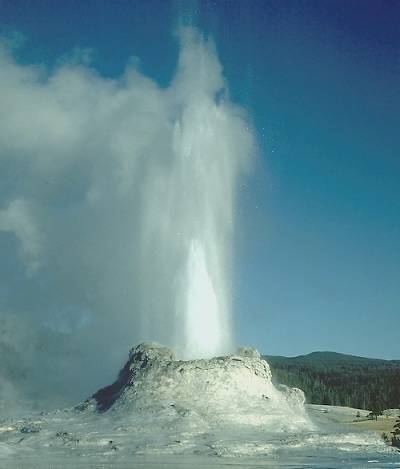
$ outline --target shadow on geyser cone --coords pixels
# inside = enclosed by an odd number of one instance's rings
[[[85,406],[90,405],[95,401],[97,411],[102,412],[106,411],[112,407],[121,396],[131,388],[135,388],[135,383],[139,373],[138,372],[148,366],[153,367],[153,362],[160,363],[165,360],[174,361],[175,357],[173,351],[154,342],[145,342],[131,349],[128,360],[119,373],[116,381],[110,385],[103,388],[98,391],[82,405]]]
[[[269,366],[255,349],[239,348],[236,355],[186,361],[176,360],[173,351],[156,343],[142,343],[131,350],[127,362],[120,372],[116,381],[111,385],[101,389],[77,408],[83,411],[102,413],[107,411],[135,415],[159,417],[163,419],[193,419],[193,422],[214,426],[220,424],[234,424],[269,427],[274,432],[307,429],[311,429],[312,425],[306,413],[304,405],[304,393],[299,389],[273,385]]]

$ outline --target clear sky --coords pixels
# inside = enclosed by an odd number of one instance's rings
[[[399,337],[400,313],[400,141],[399,122],[400,100],[400,2],[388,0],[285,1],[281,0],[170,2],[166,0],[126,1],[89,1],[0,0],[0,33],[11,41],[21,43],[15,53],[20,63],[41,64],[51,69],[76,48],[91,49],[93,67],[104,77],[117,77],[122,74],[128,60],[135,56],[141,71],[165,87],[170,81],[176,65],[178,45],[174,32],[181,21],[189,22],[214,38],[233,101],[246,108],[253,123],[259,147],[258,161],[253,172],[244,182],[238,195],[240,227],[237,234],[237,249],[234,285],[237,342],[255,346],[267,354],[297,355],[317,350],[329,350],[373,357],[400,358]]]

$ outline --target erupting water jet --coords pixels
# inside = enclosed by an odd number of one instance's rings
[[[253,139],[243,111],[229,102],[221,69],[213,42],[204,40],[195,30],[182,31],[181,39],[182,45],[177,74],[168,91],[167,102],[171,110],[171,146],[165,149],[165,158],[152,165],[144,184],[145,189],[142,214],[143,244],[143,264],[147,265],[150,259],[153,268],[144,274],[142,291],[147,293],[149,284],[161,302],[144,295],[142,309],[146,318],[142,337],[148,340],[155,340],[173,347],[181,357],[188,359],[214,356],[231,353],[233,349],[230,279],[231,275],[236,196],[238,180],[247,169],[252,158]]]
[[[188,258],[187,273],[186,309],[185,316],[185,345],[184,356],[188,358],[194,357],[199,358],[220,354],[225,346],[225,339],[224,335],[228,335],[229,331],[224,330],[224,324],[221,324],[222,318],[221,309],[208,268],[203,247],[197,240],[193,240],[190,245]]]

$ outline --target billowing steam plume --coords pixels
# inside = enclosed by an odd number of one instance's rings
[[[230,279],[237,180],[249,165],[252,149],[252,137],[242,111],[229,102],[220,65],[212,42],[204,40],[195,30],[181,32],[181,49],[177,72],[169,87],[162,88],[134,68],[128,68],[119,80],[105,79],[79,60],[65,61],[52,74],[36,66],[19,65],[6,47],[0,51],[0,165],[0,254],[3,261],[0,271],[0,318],[3,326],[0,389],[21,392],[28,399],[45,398],[67,391],[73,400],[111,378],[96,371],[97,358],[107,350],[102,369],[113,371],[133,343],[149,339],[173,346],[182,357],[204,357],[229,352],[232,344]]]

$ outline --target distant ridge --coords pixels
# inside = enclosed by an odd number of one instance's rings
[[[315,351],[308,354],[290,357],[279,355],[266,355],[262,356],[268,361],[271,357],[271,359],[278,359],[298,361],[316,361],[335,362],[358,363],[362,362],[379,363],[386,363],[384,364],[392,363],[396,365],[400,364],[400,360],[391,360],[365,357],[329,351]]]
[[[262,356],[270,365],[275,381],[293,387],[298,387],[303,390],[309,403],[347,406],[364,409],[377,409],[400,408],[400,360],[390,360],[362,357],[327,351],[318,351],[307,354],[291,357],[266,355]]]

